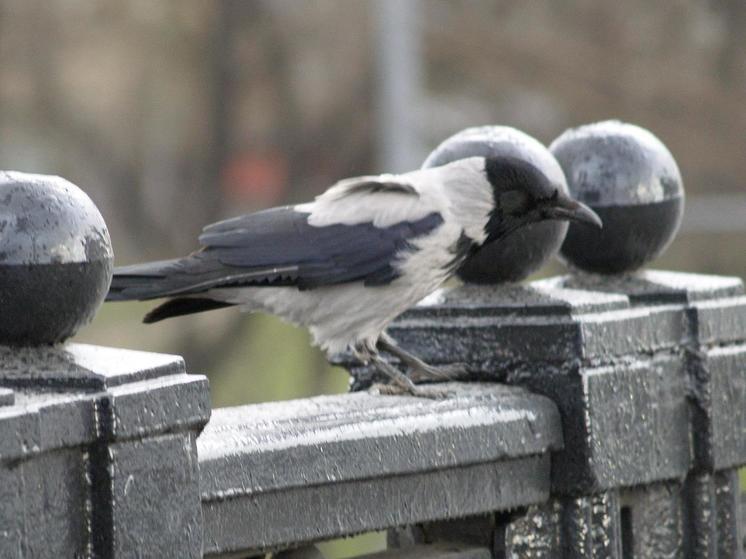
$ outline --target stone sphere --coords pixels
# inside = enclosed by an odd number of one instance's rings
[[[465,262],[457,272],[458,276],[466,282],[484,284],[492,284],[520,281],[540,268],[558,251],[567,231],[568,223],[561,221],[548,221],[529,225],[516,231],[500,241],[481,248]],[[440,166],[459,159],[477,156],[511,156],[523,159],[540,169],[559,188],[567,194],[566,180],[561,168],[547,148],[537,140],[525,133],[509,126],[482,126],[465,129],[446,139],[425,160],[423,168]]]
[[[571,195],[590,206],[601,218],[604,225],[601,231],[572,223],[560,252],[561,257],[570,265],[588,272],[607,274],[621,273],[637,269],[661,254],[672,241],[680,225],[684,207],[684,192],[679,169],[672,155],[662,142],[650,132],[640,127],[616,121],[605,121],[567,130],[551,143],[550,149],[564,170]]]
[[[83,325],[91,320],[106,294],[111,280],[113,256],[108,229],[99,211],[87,195],[76,186],[60,177],[0,171],[0,344],[29,346],[58,343],[73,335]]]

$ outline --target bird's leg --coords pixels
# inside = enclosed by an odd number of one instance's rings
[[[415,385],[412,380],[382,358],[377,354],[371,354],[368,361],[380,372],[386,375],[392,380],[392,384],[380,385],[374,385],[374,388],[381,394],[393,395],[408,394],[417,397],[432,399],[439,399],[446,398],[450,395],[449,391],[437,389],[433,387],[419,386]]]
[[[368,359],[378,372],[382,373],[388,377],[392,383],[392,388],[396,388],[398,391],[416,395],[418,391],[416,385],[404,374],[389,363],[384,360],[377,354],[371,354]]]
[[[431,381],[444,381],[462,379],[468,377],[468,372],[465,364],[461,363],[457,363],[440,367],[433,366],[426,363],[414,355],[397,346],[393,339],[384,332],[379,338],[377,344],[378,349],[385,351],[398,358],[403,363],[411,369],[409,376],[412,382]]]
[[[363,363],[372,365],[376,370],[389,378],[392,384],[376,384],[372,386],[381,394],[395,395],[404,394],[408,394],[419,397],[424,397],[433,399],[442,398],[448,396],[448,392],[424,388],[416,386],[413,381],[395,367],[386,361],[373,349],[362,347],[357,347],[353,349],[355,356]]]

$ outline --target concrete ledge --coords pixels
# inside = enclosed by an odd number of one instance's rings
[[[550,464],[548,451],[562,446],[558,411],[550,400],[516,387],[479,384],[458,385],[447,385],[453,396],[438,400],[361,393],[217,410],[197,442],[204,523],[204,552],[210,554],[275,548],[411,523],[454,518],[541,502],[549,498]]]
[[[26,387],[36,390],[78,391],[85,390],[105,390],[115,386],[170,375],[185,373],[184,360],[178,356],[96,346],[85,344],[69,344],[64,346],[20,347],[0,346],[0,377],[5,388]]]

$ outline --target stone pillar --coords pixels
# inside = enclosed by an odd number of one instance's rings
[[[738,278],[655,271],[647,271],[618,278],[600,278],[596,276],[567,276],[549,281],[554,285],[625,294],[636,308],[648,308],[651,313],[669,313],[673,307],[680,313],[684,327],[678,348],[689,379],[689,401],[693,447],[692,470],[685,483],[688,513],[688,548],[692,557],[740,557],[738,546],[722,542],[740,540],[740,527],[734,519],[739,517],[740,500],[738,492],[729,492],[727,481],[737,475],[737,468],[746,463],[746,412],[743,404],[746,399],[746,298],[742,281]],[[720,486],[720,499],[716,498]]]
[[[657,549],[673,549],[680,556],[695,548],[697,557],[741,556],[732,542],[740,539],[739,504],[732,480],[738,466],[746,463],[743,446],[746,363],[743,343],[746,338],[746,299],[740,279],[652,271],[611,278],[577,275],[533,282],[524,287],[465,286],[440,292],[399,318],[388,331],[404,346],[436,365],[465,361],[472,377],[524,385],[553,399],[561,412],[565,447],[552,456],[552,487],[557,503],[546,509],[534,509],[526,519],[513,519],[499,531],[502,548],[530,549],[527,538],[510,536],[523,533],[534,518],[551,527],[549,511],[555,511],[556,526],[532,537],[539,550],[557,537],[567,557],[622,557],[630,548],[653,558]],[[665,509],[675,521],[649,526],[657,511]],[[356,384],[362,387],[371,380],[365,368],[356,370]],[[603,521],[593,521],[600,501],[609,508]]]
[[[676,353],[686,329],[680,309],[669,308],[663,313],[633,306],[626,295],[560,287],[548,282],[536,282],[525,287],[488,287],[466,286],[440,293],[400,317],[389,330],[394,339],[434,364],[464,361],[473,377],[524,385],[553,399],[561,411],[566,448],[553,457],[553,490],[559,494],[587,495],[611,489],[686,476],[692,462],[687,398],[688,376],[681,356]],[[359,384],[369,381],[363,369],[356,378]]]
[[[205,377],[186,374],[180,357],[74,344],[55,348],[0,348],[0,385],[14,390],[3,390],[5,405],[0,408],[0,526],[11,528],[0,530],[0,557],[70,557],[75,556],[122,557],[161,556],[201,557],[202,527],[195,439],[210,415],[208,386]]]
[[[208,384],[203,376],[187,375],[180,357],[75,344],[64,345],[64,341],[93,317],[109,286],[113,259],[107,227],[93,203],[80,189],[61,178],[0,172],[0,232],[0,398],[0,558],[108,557],[202,557],[202,526],[196,437],[210,416]]]

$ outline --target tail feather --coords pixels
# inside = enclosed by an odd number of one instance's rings
[[[143,323],[153,323],[167,318],[232,306],[231,303],[212,300],[206,295],[198,295],[206,290],[199,287],[201,281],[215,271],[208,262],[188,257],[183,259],[168,260],[115,268],[112,280],[106,300],[111,301],[146,300],[168,297],[177,291],[194,293],[193,295],[173,297],[169,299],[146,314]]]
[[[182,286],[187,278],[178,272],[184,271],[184,259],[174,259],[120,267],[115,268],[106,301],[148,300],[163,297],[169,292]]]
[[[182,297],[180,298],[170,299],[147,313],[143,319],[143,322],[149,324],[173,317],[233,306],[231,303],[222,302],[206,298],[200,298]]]

